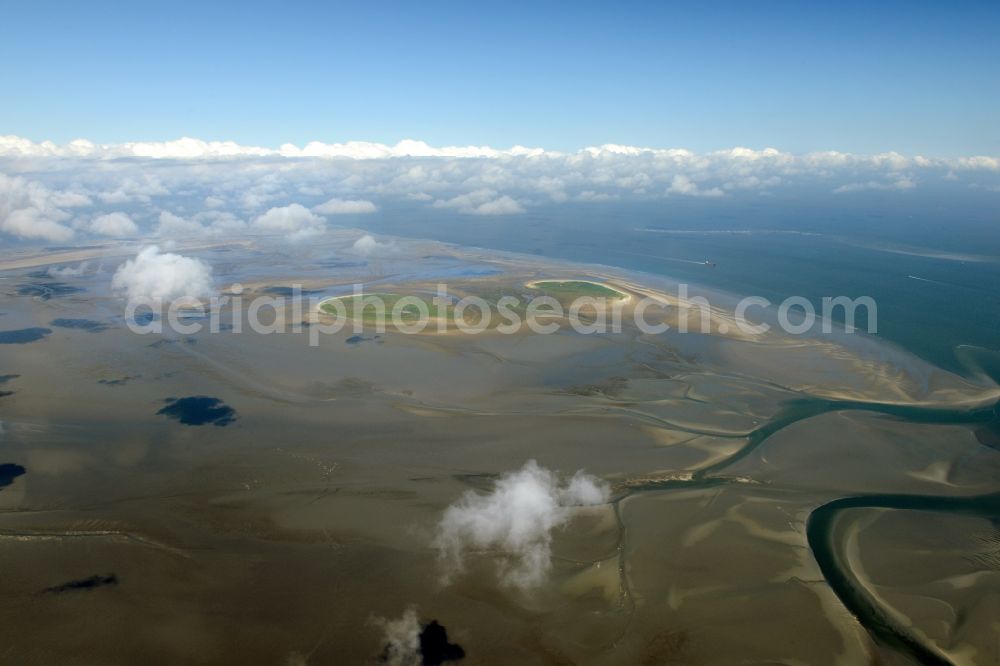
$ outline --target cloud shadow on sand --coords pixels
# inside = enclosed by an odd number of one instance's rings
[[[0,489],[1,489],[11,484],[17,478],[25,474],[26,470],[23,466],[12,463],[2,463],[0,466]]]
[[[196,426],[210,424],[221,427],[229,425],[236,420],[236,411],[217,398],[206,396],[191,396],[179,398],[166,398],[167,405],[156,413],[176,420],[185,425]]]
[[[24,344],[34,342],[41,339],[52,333],[52,329],[41,327],[30,327],[32,328],[16,329],[14,330],[0,331],[0,344]]]

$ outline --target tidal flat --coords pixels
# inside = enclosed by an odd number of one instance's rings
[[[65,279],[59,295],[37,288],[44,255],[0,258],[4,293],[0,369],[17,391],[0,401],[0,463],[6,471],[0,497],[0,656],[11,663],[375,664],[384,653],[384,618],[397,618],[413,607],[424,622],[437,621],[471,664],[992,663],[1000,658],[1000,507],[1000,450],[987,444],[1000,429],[1000,389],[987,375],[944,370],[873,337],[844,334],[744,333],[731,325],[730,296],[713,293],[710,333],[679,333],[677,307],[661,314],[672,330],[651,335],[628,323],[617,333],[583,334],[566,325],[555,334],[464,333],[452,325],[415,334],[374,330],[365,316],[310,346],[310,330],[328,323],[329,312],[280,306],[299,331],[261,334],[227,325],[216,332],[136,334],[125,325],[123,301],[109,290],[111,273],[130,248],[102,246],[53,256],[51,263],[105,259],[99,271]],[[297,284],[318,300],[349,296],[355,283],[369,292],[427,297],[444,281],[456,297],[473,294],[491,302],[548,285],[595,284],[598,296],[622,294],[626,315],[643,296],[676,306],[674,283],[647,274],[397,238],[384,258],[351,255],[358,232],[343,230],[291,254],[252,237],[227,247],[183,245],[176,250],[214,264],[222,290],[238,281],[244,297],[286,295]],[[610,501],[573,508],[570,521],[551,531],[551,570],[531,590],[509,586],[495,572],[509,554],[493,547],[472,552],[463,571],[448,571],[433,542],[444,511],[466,493],[488,493],[497,479],[530,461],[568,476],[581,469],[610,485]]]

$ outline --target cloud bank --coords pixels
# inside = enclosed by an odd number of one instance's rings
[[[292,144],[284,144],[278,149],[242,145],[229,141],[207,141],[189,137],[163,142],[132,142],[121,144],[97,144],[84,139],[78,139],[62,146],[46,140],[38,143],[16,136],[0,136],[0,154],[24,157],[83,157],[105,159],[136,157],[159,159],[211,159],[241,157],[260,157],[381,159],[393,157],[459,157],[491,158],[506,156],[529,156],[545,154],[543,149],[518,146],[508,149],[496,149],[486,146],[455,146],[438,148],[421,141],[405,139],[392,146],[375,142],[355,141],[336,143],[310,142],[301,148]]]
[[[117,269],[112,279],[112,289],[125,295],[130,302],[170,301],[181,298],[199,299],[210,298],[215,292],[212,286],[212,270],[210,266],[198,259],[171,253],[161,253],[157,246],[151,246],[142,249],[134,259],[128,260]]]
[[[929,188],[949,188],[952,192],[986,198],[1000,192],[1000,158],[988,156],[933,158],[889,153],[862,155],[831,151],[802,154],[742,148],[699,153],[677,148],[664,149],[608,144],[567,152],[523,148],[497,149],[481,146],[435,148],[423,142],[406,140],[393,145],[359,142],[266,148],[185,138],[175,141],[100,145],[83,140],[61,145],[0,136],[0,234],[30,242],[58,242],[130,235],[163,238],[224,235],[234,233],[282,234],[293,240],[324,232],[327,218],[413,208],[435,215],[475,216],[496,223],[543,207],[569,203],[701,201],[705,207],[720,200],[760,201],[759,197],[836,195],[841,201],[853,198],[906,197]]]
[[[977,156],[950,158],[906,157],[894,152],[871,155],[856,155],[835,151],[821,151],[798,156],[772,148],[758,150],[742,147],[700,154],[681,148],[659,148],[612,144],[587,147],[573,153],[520,146],[504,149],[485,146],[460,146],[434,147],[422,141],[405,139],[392,146],[380,143],[360,141],[337,143],[310,142],[301,147],[285,143],[277,149],[242,145],[229,141],[207,141],[189,137],[163,142],[132,142],[120,144],[97,144],[82,138],[60,145],[50,141],[36,142],[20,137],[8,135],[0,137],[0,156],[111,159],[134,157],[167,160],[203,160],[256,157],[312,158],[370,160],[412,157],[487,159],[556,157],[626,157],[653,156],[669,159],[697,159],[724,157],[753,161],[802,159],[815,163],[835,164],[849,162],[912,164],[916,166],[949,165],[967,169],[1000,169],[1000,156]]]
[[[529,460],[522,469],[502,476],[495,484],[493,491],[485,495],[469,491],[446,510],[438,526],[434,543],[446,568],[445,580],[462,571],[468,551],[493,550],[501,555],[497,565],[497,573],[502,584],[522,589],[536,587],[544,581],[551,567],[551,543],[553,530],[569,522],[575,507],[601,504],[608,501],[610,493],[608,486],[603,481],[579,471],[565,483],[561,483],[556,474]]]

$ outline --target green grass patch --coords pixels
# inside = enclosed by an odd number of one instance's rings
[[[418,305],[413,302],[414,297],[425,305],[429,317],[439,317],[439,308],[432,302],[432,298],[418,295],[407,295],[383,292],[370,293],[372,294],[348,295],[326,300],[320,306],[320,310],[326,314],[337,315],[337,309],[331,301],[336,300],[342,304],[346,317],[353,320],[358,319],[367,322],[374,322],[380,317],[380,311],[384,312],[385,322],[391,321],[392,313],[400,301],[405,297],[409,302],[402,304],[401,316],[404,321],[416,321],[421,315],[421,311]],[[375,298],[382,302],[381,307],[372,302]]]
[[[592,297],[618,300],[625,299],[627,295],[617,290],[599,283],[579,280],[564,281],[550,280],[532,282],[529,288],[537,290],[554,297],[558,300],[571,299],[587,296]]]

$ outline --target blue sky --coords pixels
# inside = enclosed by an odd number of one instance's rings
[[[0,133],[62,142],[81,137],[105,143],[193,136],[273,147],[285,142],[365,140],[391,143],[410,137],[436,144],[530,145],[565,151],[605,143],[711,150],[739,145],[799,152],[830,149],[868,153],[891,150],[940,156],[1000,153],[1000,3],[814,3],[808,2],[552,3],[539,7],[532,3],[288,3],[57,3],[36,1],[5,6]]]

